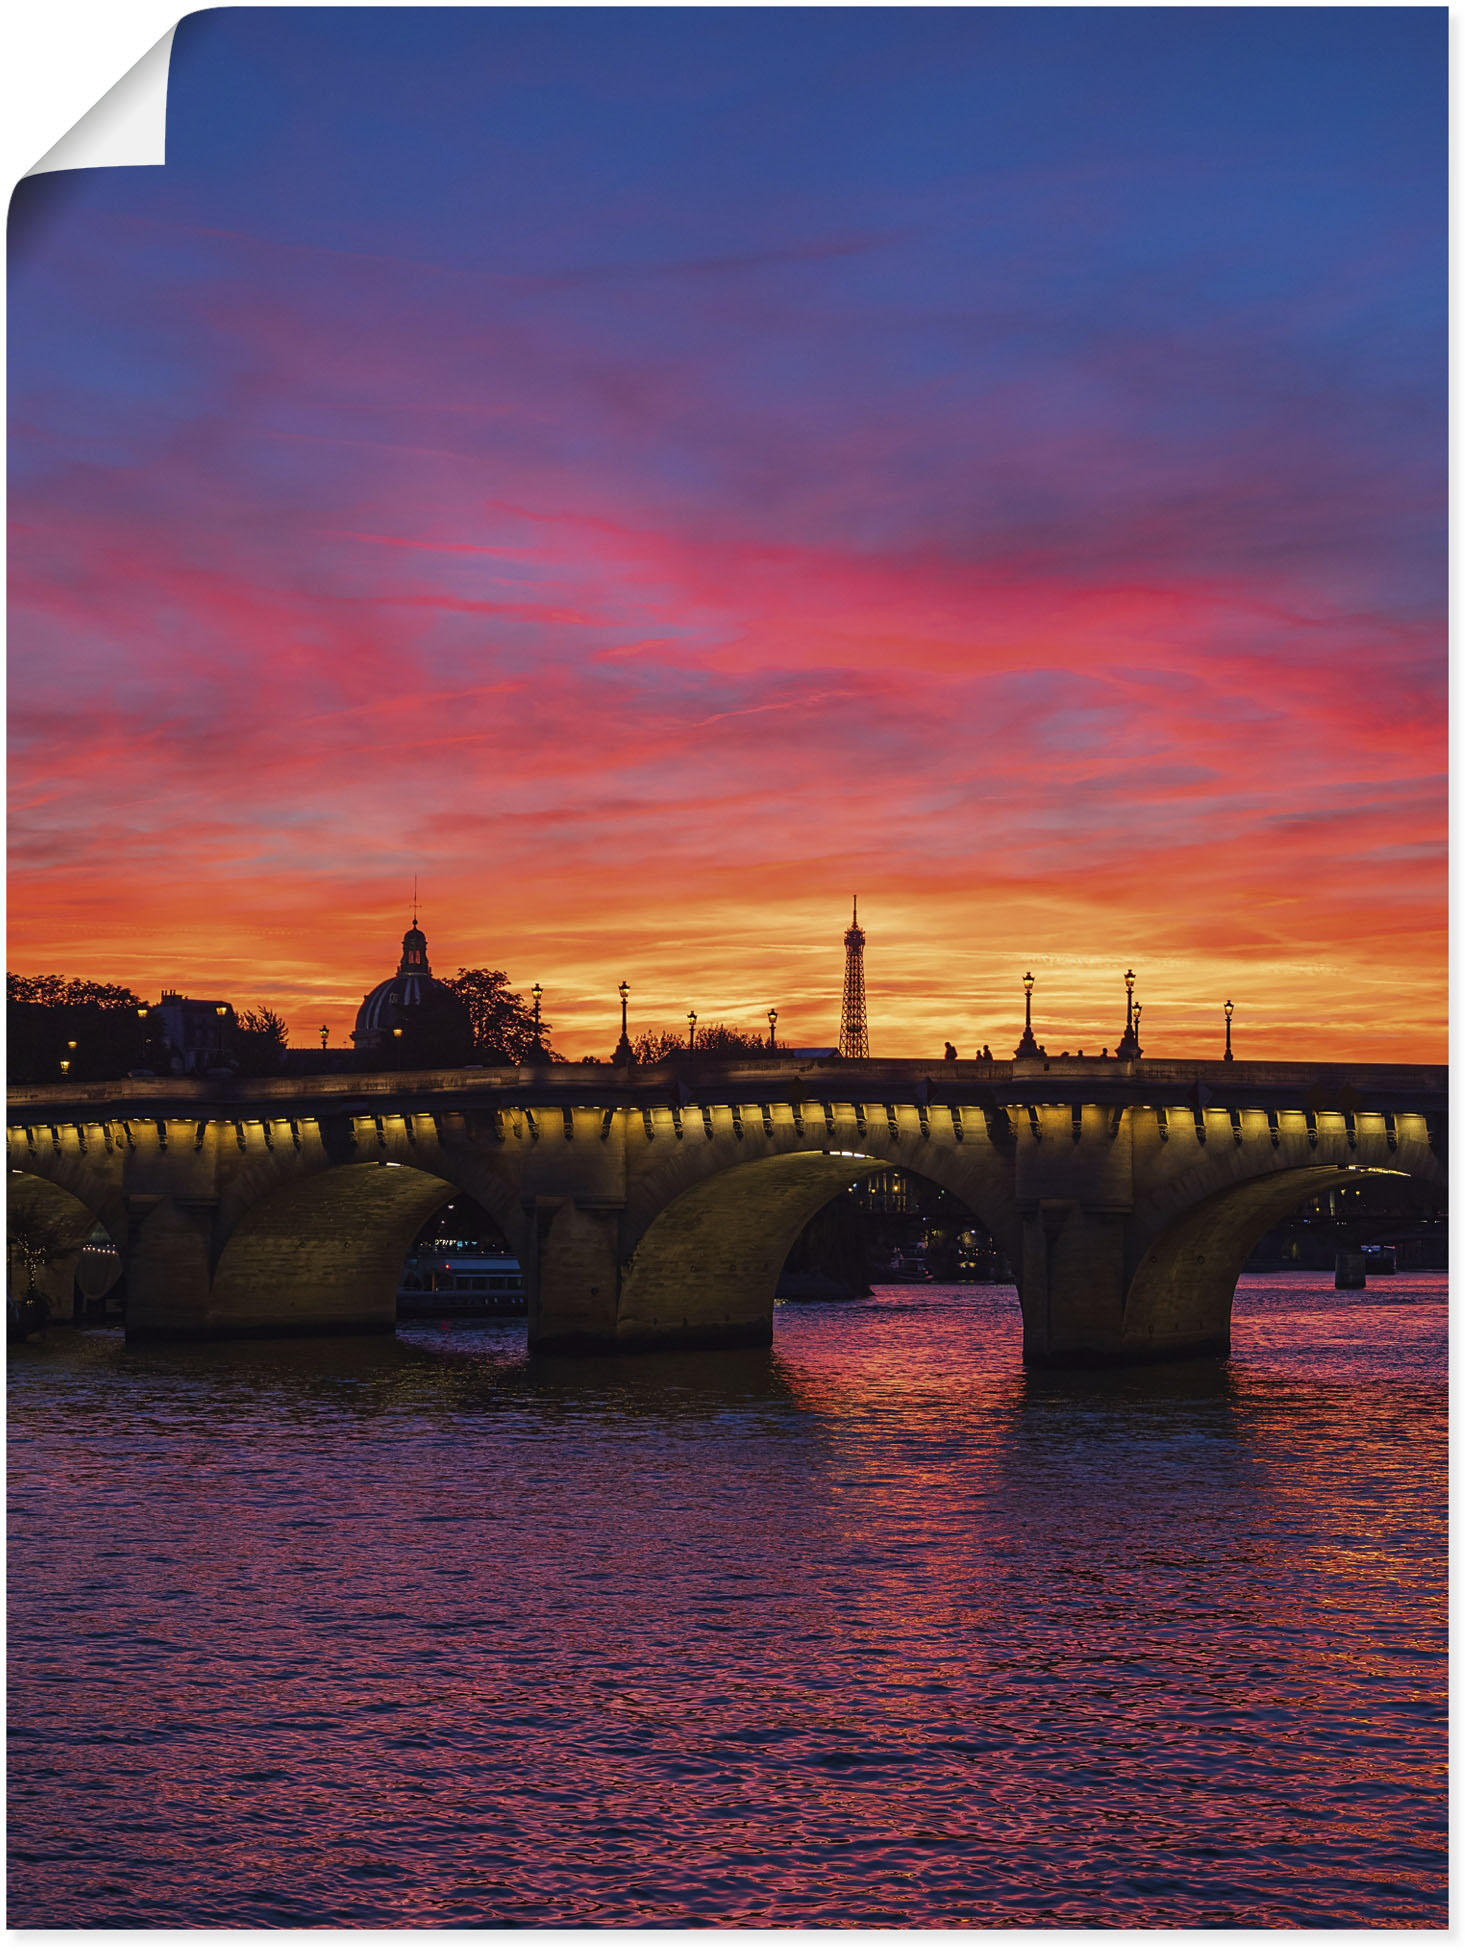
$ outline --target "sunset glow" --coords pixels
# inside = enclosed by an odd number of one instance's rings
[[[1031,967],[1035,1028],[1052,1051],[1116,1044],[1132,964],[1149,1054],[1218,1056],[1229,995],[1238,1056],[1438,1061],[1445,1057],[1444,16],[1422,11],[495,12],[268,10],[194,14],[177,32],[166,168],[77,172],[24,184],[12,213],[11,965],[275,1005],[298,1043],[345,1040],[362,993],[394,967],[416,874],[435,973],[486,964],[543,989],[558,1049],[609,1055],[627,980],[633,1030],[727,1021],[800,1045],[834,1041],[850,896],[865,928],[872,1055],[1013,1050]]]

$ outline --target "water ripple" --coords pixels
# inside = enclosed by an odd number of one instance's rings
[[[885,1290],[869,1304],[780,1310],[774,1352],[529,1363],[513,1325],[411,1328],[392,1343],[127,1352],[113,1334],[60,1332],[10,1361],[11,1924],[30,1927],[1437,1926],[1444,1925],[1444,1278],[1408,1275],[1345,1298],[1311,1277],[1244,1282],[1232,1362],[1091,1378],[1024,1377],[1010,1290]]]

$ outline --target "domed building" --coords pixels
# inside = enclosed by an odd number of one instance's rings
[[[371,1060],[418,1065],[454,1065],[467,1062],[472,1054],[473,1035],[468,1009],[453,991],[432,975],[427,955],[427,940],[415,917],[402,940],[402,956],[397,972],[366,994],[359,1009],[351,1039],[358,1053]]]

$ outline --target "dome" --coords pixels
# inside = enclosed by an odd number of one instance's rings
[[[414,919],[403,938],[399,970],[367,993],[357,1013],[351,1042],[364,1054],[396,1055],[410,1062],[450,1064],[466,1062],[472,1050],[472,1029],[468,1010],[454,992],[431,975],[426,938]]]

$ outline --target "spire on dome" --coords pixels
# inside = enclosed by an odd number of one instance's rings
[[[402,975],[409,973],[430,974],[427,956],[427,944],[425,934],[418,926],[414,903],[413,923],[402,938],[402,956],[398,973]]]

